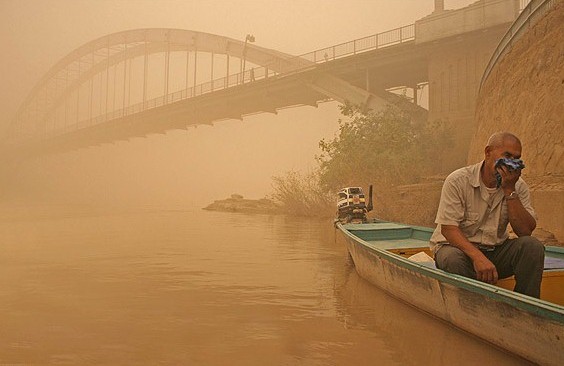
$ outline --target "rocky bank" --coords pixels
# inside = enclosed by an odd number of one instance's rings
[[[252,213],[277,214],[282,212],[280,207],[271,200],[265,198],[259,199],[246,199],[242,196],[238,194],[232,194],[230,198],[215,201],[203,209],[213,211],[231,212]]]

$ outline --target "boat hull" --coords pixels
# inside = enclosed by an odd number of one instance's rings
[[[544,365],[564,365],[564,330],[563,307],[558,305],[535,299],[500,288],[424,266],[382,249],[378,249],[347,231],[342,225],[338,224],[338,228],[360,276],[397,298],[500,347],[529,360]]]

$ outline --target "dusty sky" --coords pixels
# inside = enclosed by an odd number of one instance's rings
[[[0,0],[0,43],[2,47],[0,70],[2,85],[0,92],[0,132],[8,124],[23,99],[45,72],[61,58],[82,44],[110,33],[136,28],[159,27],[180,28],[213,33],[239,39],[250,33],[255,36],[257,45],[293,54],[300,54],[409,24],[431,13],[434,5],[434,0],[299,0],[243,0],[237,1],[213,0]],[[41,189],[35,188],[42,192],[42,199],[57,196],[73,199],[160,203],[201,204],[237,192],[252,198],[262,197],[270,191],[270,177],[290,169],[305,170],[313,166],[319,139],[333,135],[336,130],[338,114],[334,103],[325,103],[318,108],[304,107],[281,111],[278,115],[256,115],[240,121],[221,122],[212,127],[208,126],[74,152],[32,164],[33,171],[20,173],[27,178],[41,182]],[[445,0],[445,8],[457,8],[470,4],[473,0]]]

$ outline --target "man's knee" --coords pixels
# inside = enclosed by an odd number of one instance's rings
[[[545,248],[543,244],[536,238],[532,236],[523,236],[518,238],[514,239],[514,245],[516,245],[521,253],[528,258],[535,259],[544,260],[544,254]]]
[[[516,282],[515,291],[538,298],[540,295],[540,289],[544,264],[544,245],[536,238],[529,236],[524,236],[512,240],[515,254],[512,261],[513,270],[515,275]]]
[[[475,274],[472,263],[469,257],[464,254],[460,249],[448,245],[444,245],[439,249],[435,255],[436,267],[447,272],[462,275],[468,277],[475,278]]]

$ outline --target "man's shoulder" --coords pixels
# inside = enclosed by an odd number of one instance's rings
[[[481,163],[477,163],[460,168],[454,171],[448,175],[445,181],[453,182],[461,182],[463,181],[471,183],[477,174],[479,177],[479,171]]]

